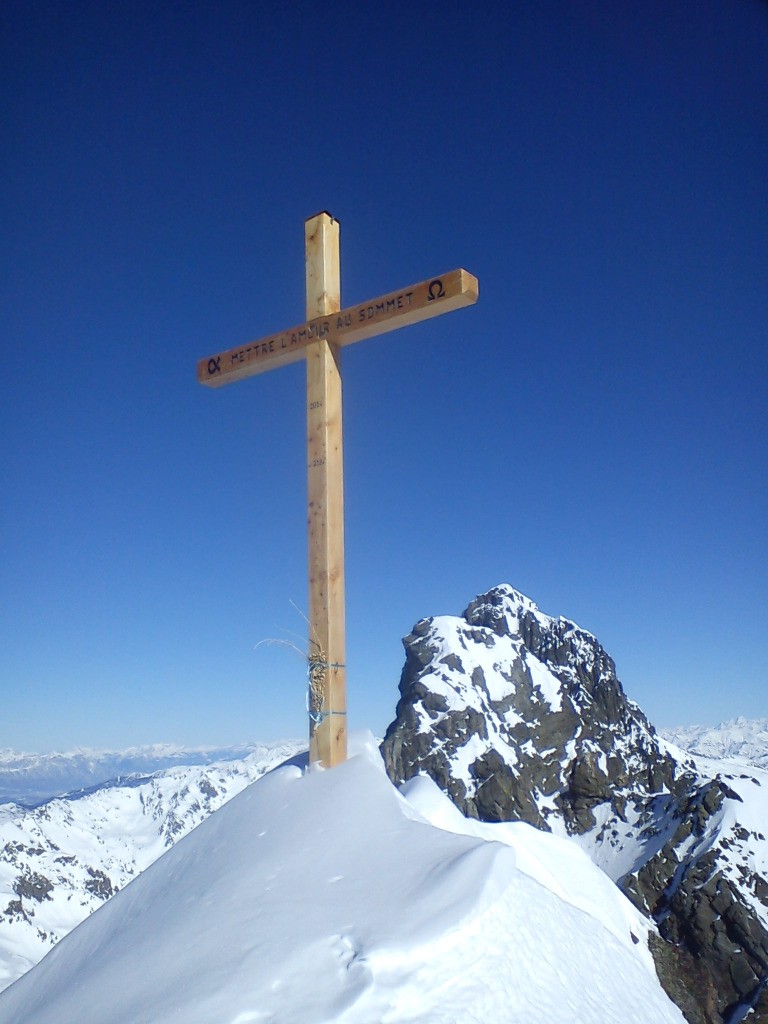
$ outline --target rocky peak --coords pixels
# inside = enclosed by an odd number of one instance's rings
[[[406,656],[395,720],[388,729],[382,750],[393,778],[401,782],[423,771],[437,779],[466,814],[486,820],[507,820],[513,807],[515,816],[547,830],[553,817],[570,832],[582,833],[596,824],[591,808],[608,800],[616,813],[622,814],[628,787],[651,792],[673,784],[673,766],[639,707],[625,697],[612,660],[594,636],[567,619],[545,616],[531,600],[505,584],[475,598],[460,617],[443,616],[420,621],[404,641]]]
[[[563,690],[576,704],[584,708],[591,700],[599,703],[607,721],[620,722],[630,709],[632,717],[641,722],[646,730],[652,731],[645,717],[637,706],[627,699],[616,676],[615,663],[593,635],[565,617],[553,618],[541,612],[535,603],[508,585],[501,585],[471,602],[462,615],[469,624],[488,627],[497,635],[519,636],[526,650],[549,670],[559,681]]]
[[[593,635],[564,617],[551,618],[510,585],[501,585],[475,598],[461,615],[421,619],[403,641],[406,655],[395,719],[388,729],[381,749],[391,778],[398,784],[422,773],[431,777],[466,815],[486,821],[524,820],[537,827],[573,837],[659,928],[653,948],[660,978],[692,1024],[768,1020],[768,848],[761,824],[768,810],[760,801],[768,774],[759,768],[711,773],[711,767],[661,739],[638,706],[625,695],[613,661]]]

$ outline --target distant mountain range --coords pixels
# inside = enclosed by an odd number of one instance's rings
[[[713,727],[695,725],[660,731],[663,738],[691,753],[711,758],[725,758],[768,769],[768,719],[748,720],[742,716]]]
[[[612,660],[595,637],[567,619],[547,616],[529,599],[505,584],[477,597],[461,615],[422,619],[404,641],[406,656],[396,714],[381,747],[388,774],[397,786],[427,774],[468,818],[486,822],[524,822],[578,844],[650,921],[650,943],[660,980],[691,1024],[757,1024],[768,1020],[768,721],[735,720],[714,728],[690,727],[658,734],[637,705],[625,696]],[[22,974],[67,932],[234,795],[282,761],[300,756],[302,743],[224,749],[138,748],[124,752],[29,755],[0,752],[0,756],[0,915],[0,989]]]
[[[0,990],[35,964],[61,938],[218,808],[269,770],[300,753],[301,742],[250,747],[246,756],[232,758],[232,751],[224,751],[226,759],[210,764],[178,765],[148,774],[133,774],[125,769],[128,765],[150,772],[154,765],[184,759],[183,751],[154,748],[106,754],[74,753],[70,766],[64,753],[41,758],[5,756],[4,763],[13,763],[13,786],[6,782],[17,803],[0,805]],[[33,793],[35,802],[46,788],[91,781],[111,766],[118,766],[118,777],[72,795],[55,797],[35,806],[23,806]],[[193,762],[212,753],[195,750],[187,752]]]
[[[0,750],[0,804],[13,802],[25,807],[35,807],[55,797],[76,794],[105,785],[151,775],[158,771],[193,765],[207,765],[269,755],[269,747],[256,743],[227,747],[186,747],[167,744],[133,747],[120,751],[100,751],[81,748],[67,753],[29,754],[6,749]]]
[[[268,744],[254,743],[223,747],[156,744],[128,748],[120,751],[79,748],[70,752],[55,752],[39,754],[0,749],[0,804],[14,803],[31,809],[57,797],[77,797],[106,786],[133,785],[160,771],[178,768],[226,763],[250,758],[271,762],[273,750],[301,748],[302,740],[285,740]],[[692,725],[660,730],[659,737],[689,753],[711,758],[725,758],[768,769],[768,719],[749,719],[739,717],[714,726]]]

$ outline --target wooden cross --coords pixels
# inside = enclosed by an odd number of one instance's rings
[[[290,329],[245,344],[197,362],[198,382],[213,388],[305,358],[307,365],[307,426],[310,650],[309,655],[310,762],[330,767],[346,759],[343,448],[340,349],[349,344],[473,304],[478,298],[478,279],[460,268],[343,310],[340,302],[339,223],[324,211],[305,222],[306,290],[306,321]]]

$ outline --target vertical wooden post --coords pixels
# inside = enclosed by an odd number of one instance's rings
[[[478,280],[462,268],[425,280],[341,311],[340,295],[339,224],[325,211],[305,221],[306,287],[306,320],[294,328],[255,340],[197,361],[198,381],[212,388],[305,358],[307,366],[308,539],[309,577],[310,761],[331,767],[347,759],[345,636],[344,527],[341,347],[473,304],[478,298]]]
[[[339,348],[322,338],[310,343],[306,353],[307,373],[308,503],[310,661],[310,760],[331,768],[347,757],[345,671],[344,510],[343,487],[342,393]],[[306,220],[305,226],[306,280],[306,315],[308,320],[340,311],[339,224],[326,211]]]

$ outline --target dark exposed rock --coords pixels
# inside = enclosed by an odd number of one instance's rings
[[[406,656],[395,717],[381,747],[390,778],[398,784],[422,772],[432,777],[466,815],[489,821],[521,820],[546,830],[557,824],[580,840],[641,911],[658,923],[659,935],[652,948],[661,980],[692,1024],[728,1022],[737,1006],[753,1009],[747,1021],[756,1024],[768,998],[764,985],[768,972],[768,883],[749,857],[750,844],[766,842],[737,821],[744,783],[759,782],[759,769],[740,780],[705,777],[690,757],[662,743],[640,708],[625,696],[613,661],[593,636],[564,618],[552,619],[509,586],[501,586],[473,600],[461,616],[421,620],[404,642]]]
[[[200,780],[198,785],[201,792],[208,798],[214,798],[218,796],[218,791],[209,780],[204,775]]]
[[[652,933],[650,937],[650,947],[656,967],[659,980],[667,994],[679,1007],[690,1024],[722,1024],[718,1008],[717,995],[712,978],[702,962],[698,960],[686,949],[669,942]]]
[[[116,891],[109,877],[102,870],[89,867],[87,869],[88,878],[85,883],[85,891],[102,899],[107,899],[113,895]]]
[[[51,899],[50,893],[53,889],[53,884],[47,877],[35,872],[29,872],[16,879],[13,885],[13,890],[19,897],[33,900],[39,902]]]
[[[34,916],[34,911],[27,912],[20,898],[9,902],[4,912],[4,916],[11,920],[23,920],[29,923],[30,919]]]
[[[8,862],[13,864],[17,862],[20,855],[26,857],[33,857],[38,856],[44,852],[42,847],[27,845],[20,842],[7,842],[0,851],[0,861]]]

